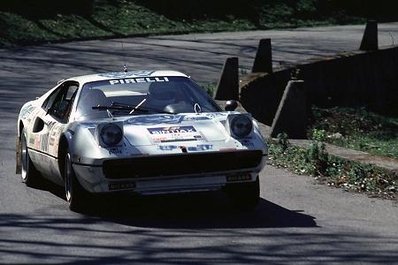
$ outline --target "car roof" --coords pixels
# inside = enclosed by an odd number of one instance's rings
[[[72,77],[62,81],[72,80],[76,81],[80,83],[86,83],[96,81],[100,81],[112,79],[138,78],[143,77],[169,77],[173,76],[178,77],[185,77],[189,78],[190,77],[178,71],[164,70],[156,70],[152,71],[148,70],[140,70],[138,71],[116,72],[112,72],[102,73]]]

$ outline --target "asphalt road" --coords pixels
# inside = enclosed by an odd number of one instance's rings
[[[57,80],[70,76],[102,71],[119,70],[125,62],[131,69],[170,68],[183,71],[203,82],[216,82],[224,60],[227,56],[240,56],[243,72],[250,69],[259,38],[272,38],[275,66],[299,62],[315,56],[327,56],[334,53],[356,49],[360,43],[363,26],[345,26],[324,28],[236,33],[201,34],[178,36],[162,36],[147,38],[132,38],[121,40],[93,41],[27,47],[9,50],[0,50],[0,258],[0,264],[64,263],[107,264],[129,263],[164,264],[398,264],[398,204],[392,201],[370,198],[362,194],[347,193],[341,190],[315,184],[310,177],[297,175],[268,166],[261,174],[261,201],[255,212],[238,212],[232,208],[223,194],[219,193],[133,199],[124,197],[121,203],[109,198],[98,201],[98,207],[86,215],[70,212],[62,195],[62,189],[48,183],[35,188],[26,187],[15,173],[15,138],[17,111],[24,102],[39,95],[55,84]],[[398,24],[385,24],[380,26],[380,44],[389,46],[396,38],[398,44]]]

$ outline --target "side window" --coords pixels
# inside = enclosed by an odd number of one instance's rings
[[[49,96],[47,98],[44,102],[42,106],[43,109],[48,112],[52,105],[55,100],[55,99],[62,89],[62,86],[59,87]]]
[[[49,114],[63,123],[67,122],[71,111],[74,99],[78,89],[78,83],[73,83],[68,82],[60,86],[60,88],[56,90],[54,94],[50,95],[47,101],[45,109],[49,110]]]

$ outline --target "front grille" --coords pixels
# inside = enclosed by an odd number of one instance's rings
[[[106,178],[112,179],[137,178],[165,176],[221,172],[233,170],[248,169],[257,167],[261,162],[263,152],[259,151],[243,150],[245,151],[218,152],[198,153],[185,153],[173,155],[160,155],[114,160],[108,160],[103,162],[103,170]]]

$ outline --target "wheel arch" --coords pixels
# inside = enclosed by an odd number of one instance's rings
[[[16,174],[20,174],[22,173],[21,154],[21,137],[23,132],[24,126],[22,120],[18,120],[20,121],[17,124],[18,128],[17,128],[16,147]]]
[[[65,134],[62,134],[59,140],[58,155],[58,164],[60,172],[62,178],[64,178],[65,161],[65,157],[67,153],[67,151],[70,147],[71,145],[70,141],[72,136],[71,133],[67,132],[63,133]]]

